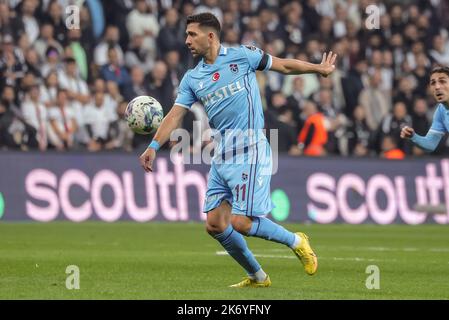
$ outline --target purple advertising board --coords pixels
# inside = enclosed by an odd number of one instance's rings
[[[209,166],[204,164],[184,164],[180,158],[171,159],[168,153],[158,153],[153,173],[145,174],[139,164],[137,155],[116,153],[83,154],[1,152],[0,157],[0,221],[42,221],[66,220],[78,222],[88,220],[113,221],[128,220],[141,222],[156,221],[204,221],[205,215],[202,210],[207,184]],[[396,161],[376,159],[338,158],[314,158],[279,156],[278,169],[271,182],[272,199],[276,206],[269,217],[282,222],[343,223],[358,224],[363,223],[386,224],[396,223],[415,224],[432,223],[449,224],[449,211],[433,214],[414,211],[415,205],[449,206],[449,159],[427,158]]]

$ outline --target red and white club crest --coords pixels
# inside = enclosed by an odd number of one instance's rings
[[[212,79],[214,82],[218,80],[219,80],[220,76],[221,75],[217,72],[213,74]]]

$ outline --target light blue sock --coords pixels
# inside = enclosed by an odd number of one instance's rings
[[[262,268],[255,258],[251,251],[250,251],[244,238],[240,233],[234,230],[230,223],[223,233],[218,234],[213,237],[220,242],[226,251],[245,269],[248,274],[254,274]]]
[[[253,236],[276,242],[281,243],[290,247],[294,245],[296,237],[295,234],[287,230],[283,227],[273,222],[269,219],[264,217],[254,217],[252,221],[252,225],[250,230],[247,236]]]

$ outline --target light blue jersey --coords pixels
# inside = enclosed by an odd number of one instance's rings
[[[447,132],[449,132],[449,109],[445,107],[442,103],[439,103],[435,111],[432,124],[430,130],[437,132],[443,135]]]
[[[412,137],[411,140],[426,151],[431,152],[435,150],[439,143],[441,139],[445,134],[447,132],[449,132],[449,108],[446,108],[442,103],[438,104],[434,113],[432,124],[426,136],[421,136],[415,133]]]
[[[254,130],[255,134],[253,143],[265,138],[261,131],[264,127],[264,121],[262,105],[260,94],[256,79],[255,70],[269,70],[272,63],[272,57],[256,47],[250,46],[241,46],[237,48],[226,48],[221,46],[216,61],[212,64],[207,64],[202,59],[196,67],[185,74],[180,84],[175,104],[183,107],[190,108],[192,104],[198,101],[202,103],[208,116],[210,127],[216,131],[216,155],[225,151],[247,147],[249,143],[247,134],[248,130]],[[238,134],[240,139],[233,138]],[[239,134],[243,132],[243,137]]]
[[[265,136],[262,131],[264,127],[264,120],[262,104],[259,90],[256,79],[256,70],[270,70],[272,63],[272,57],[256,47],[250,46],[241,46],[237,48],[226,48],[221,45],[218,57],[213,64],[207,64],[202,59],[196,67],[185,74],[180,84],[175,104],[182,107],[189,108],[196,102],[202,103],[208,116],[210,127],[216,131],[215,140],[215,159],[212,163],[208,181],[204,212],[208,212],[220,205],[223,200],[227,200],[231,204],[233,213],[251,216],[256,215],[263,215],[269,213],[273,208],[270,195],[271,167],[271,149]],[[232,151],[233,163],[216,161],[218,157],[228,158],[228,151]]]

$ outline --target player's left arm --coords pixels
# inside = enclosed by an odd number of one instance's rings
[[[320,64],[315,64],[308,62],[300,60],[294,59],[285,59],[272,56],[272,64],[270,70],[276,71],[284,74],[291,75],[310,73],[317,73],[325,77],[332,73],[335,69],[335,63],[337,55],[331,51],[328,53],[324,53],[322,60]]]

